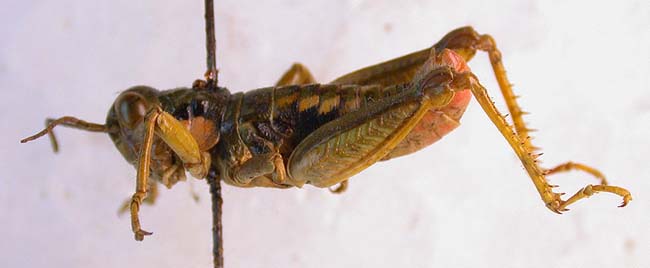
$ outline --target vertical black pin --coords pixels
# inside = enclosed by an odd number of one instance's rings
[[[206,181],[209,185],[212,205],[212,225],[213,247],[213,262],[214,268],[224,268],[222,226],[221,218],[223,201],[221,195],[221,182],[216,170],[212,169],[209,173]],[[216,90],[218,82],[218,71],[216,68],[216,45],[214,25],[214,9],[213,0],[205,0],[206,43],[206,48],[207,54],[206,58],[207,70],[205,74],[205,78],[207,83],[206,88],[209,90]]]
[[[222,207],[223,201],[221,195],[221,187],[220,180],[215,170],[211,170],[208,175],[207,182],[210,186],[210,190],[212,206],[212,215],[213,225],[212,229],[213,239],[213,256],[214,268],[223,268],[224,266],[223,250],[222,227],[221,219],[222,211]]]
[[[205,10],[206,32],[206,43],[207,57],[206,61],[207,65],[207,70],[205,76],[206,80],[208,84],[216,87],[218,83],[218,71],[216,67],[216,45],[214,23],[214,9],[213,0],[205,0]]]

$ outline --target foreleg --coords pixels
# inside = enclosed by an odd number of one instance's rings
[[[210,156],[207,152],[201,152],[196,141],[185,127],[171,115],[165,112],[159,107],[154,107],[145,115],[145,132],[142,146],[140,150],[137,169],[136,188],[130,204],[131,220],[132,228],[136,240],[140,241],[144,239],[144,236],[153,234],[142,229],[140,223],[138,214],[142,203],[147,195],[147,186],[150,173],[151,151],[154,135],[158,136],[171,148],[184,164],[184,168],[188,170],[195,178],[204,178],[207,174],[208,169],[211,161]]]
[[[149,182],[148,188],[147,191],[147,195],[143,201],[143,203],[147,204],[148,205],[154,205],[159,195],[158,187],[156,183],[157,182]],[[118,211],[118,215],[121,215],[129,211],[131,204],[131,198],[130,198],[126,200],[125,200],[122,205]]]

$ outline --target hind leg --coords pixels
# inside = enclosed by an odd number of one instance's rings
[[[546,206],[552,211],[558,213],[569,210],[566,207],[580,200],[589,197],[595,193],[602,192],[609,192],[623,197],[623,202],[620,206],[625,206],[632,198],[630,193],[623,188],[615,186],[603,185],[588,185],[566,200],[561,199],[563,193],[559,194],[552,191],[553,186],[548,184],[546,176],[563,171],[567,171],[571,169],[581,170],[596,175],[601,173],[590,167],[582,165],[575,165],[571,163],[564,164],[550,170],[546,170],[540,167],[536,159],[542,154],[533,154],[533,148],[528,137],[522,139],[516,130],[516,125],[514,129],[510,126],[496,108],[488,95],[484,87],[480,85],[476,79],[472,79],[472,84],[471,89],[473,94],[490,119],[508,142],[521,161],[524,167],[528,173]],[[602,178],[601,182],[606,182]],[[527,126],[522,125],[523,129]]]
[[[397,94],[388,96],[361,108],[345,114],[319,127],[300,142],[293,151],[288,162],[287,169],[289,178],[299,183],[308,183],[318,187],[330,187],[347,179],[378,161],[397,146],[430,109],[437,107],[442,107],[449,104],[455,93],[452,89],[457,87],[450,85],[454,77],[453,70],[448,65],[440,65],[435,54],[431,58],[431,64],[425,64],[418,73],[413,81],[409,86],[402,89]]]
[[[586,198],[597,192],[610,192],[623,197],[623,202],[621,206],[625,206],[632,198],[628,191],[619,187],[606,185],[607,182],[601,172],[589,166],[568,162],[548,170],[539,167],[535,158],[541,155],[533,153],[539,149],[532,145],[529,134],[532,130],[527,127],[523,119],[526,112],[522,111],[517,102],[517,96],[513,93],[512,85],[507,78],[505,69],[503,65],[501,53],[497,48],[494,39],[489,35],[479,35],[470,28],[461,34],[473,38],[467,38],[457,44],[460,48],[464,47],[468,51],[476,49],[487,53],[497,81],[513,121],[515,136],[505,135],[504,128],[510,130],[509,126],[499,125],[498,121],[506,120],[496,120],[500,115],[490,100],[484,88],[476,82],[472,90],[476,98],[486,112],[511,144],[522,161],[548,208],[557,213],[568,210],[567,206],[581,199]],[[588,185],[565,201],[560,198],[561,194],[552,193],[552,188],[547,182],[545,176],[569,170],[580,170],[594,176],[601,181],[601,185]]]
[[[534,153],[538,148],[532,145],[529,135],[533,130],[528,128],[522,118],[526,113],[519,106],[511,85],[507,78],[500,51],[496,48],[496,43],[490,35],[480,34],[470,27],[463,27],[452,31],[443,37],[434,47],[438,52],[444,49],[451,49],[467,61],[471,60],[477,51],[483,51],[487,53],[495,76],[514,124],[513,130],[496,109],[484,88],[475,79],[472,92],[490,118],[514,149],[524,165],[543,200],[550,209],[558,213],[565,210],[568,205],[580,199],[590,196],[593,192],[604,191],[623,196],[625,205],[631,199],[631,195],[623,188],[606,185],[606,181],[599,171],[585,165],[577,165],[569,162],[548,170],[541,168],[535,159],[540,155]],[[343,76],[332,82],[339,84],[375,84],[388,85],[408,82],[415,75],[415,70],[425,62],[428,48],[390,61],[367,67]],[[545,176],[568,170],[581,170],[596,177],[601,181],[601,185],[588,185],[566,201],[562,201],[559,194],[553,193],[551,187],[547,182]],[[431,143],[409,143],[409,141],[417,141],[417,136],[412,139],[408,138],[396,149],[408,152],[417,151]],[[388,158],[401,155],[401,152],[392,153]],[[436,128],[429,128],[430,132],[435,132]],[[426,125],[421,128],[426,129]]]

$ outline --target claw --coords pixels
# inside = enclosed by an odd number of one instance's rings
[[[628,194],[623,197],[623,203],[617,207],[625,207],[629,202],[630,200],[631,202],[632,198],[631,194]]]
[[[148,236],[153,234],[152,232],[148,232],[144,230],[141,229],[136,232],[135,233],[135,240],[139,241],[143,241],[144,237],[144,236]]]

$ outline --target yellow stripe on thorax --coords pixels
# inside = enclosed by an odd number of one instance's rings
[[[319,104],[319,96],[317,95],[313,95],[299,100],[298,107],[298,111],[301,112],[302,112],[313,107],[314,107]]]
[[[329,98],[322,101],[321,100],[320,106],[318,110],[319,114],[324,114],[330,112],[340,104],[340,96],[336,95],[334,95]]]

